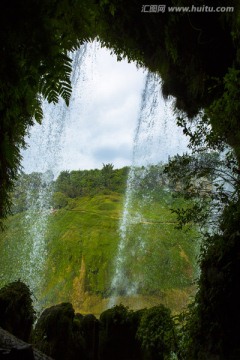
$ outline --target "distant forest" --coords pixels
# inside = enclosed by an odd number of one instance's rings
[[[103,164],[103,169],[62,171],[55,180],[53,174],[50,170],[44,173],[34,172],[30,174],[20,173],[12,193],[12,214],[14,214],[27,210],[34,201],[45,191],[49,191],[49,202],[45,205],[57,209],[67,206],[69,199],[73,199],[85,196],[93,196],[99,194],[107,194],[113,192],[123,194],[126,189],[128,176],[130,169],[128,166],[116,170],[112,164]],[[137,189],[139,193],[143,192],[147,189],[155,193],[155,197],[160,196],[163,186],[167,183],[169,188],[175,188],[176,182],[173,178],[170,182],[168,175],[164,171],[165,167],[162,163],[157,165],[152,165],[146,168],[143,167],[134,169],[134,185]]]

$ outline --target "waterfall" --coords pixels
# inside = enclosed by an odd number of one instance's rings
[[[26,260],[21,265],[19,272],[21,279],[28,284],[31,290],[35,295],[36,299],[41,292],[44,279],[44,268],[47,255],[47,244],[46,233],[48,225],[49,216],[51,215],[51,201],[54,190],[53,181],[57,176],[61,168],[61,163],[62,149],[64,141],[64,135],[72,104],[76,96],[76,91],[83,75],[83,65],[87,50],[87,46],[85,43],[79,50],[71,54],[72,62],[72,68],[71,81],[73,90],[69,108],[61,98],[57,104],[50,104],[46,101],[42,102],[43,112],[43,120],[41,125],[36,123],[33,128],[31,134],[31,142],[29,148],[22,153],[25,161],[23,165],[26,170],[33,168],[37,179],[37,184],[31,184],[27,191],[27,210],[22,225],[24,233],[24,244],[21,244],[20,257]]]
[[[28,209],[25,213],[22,222],[22,229],[17,229],[21,241],[11,242],[6,246],[12,247],[8,254],[13,254],[13,258],[9,259],[7,250],[3,257],[6,264],[17,264],[13,270],[9,269],[10,276],[5,279],[5,274],[0,274],[2,282],[8,282],[20,278],[29,286],[36,298],[35,306],[39,311],[44,302],[44,278],[48,247],[48,225],[52,215],[51,202],[54,191],[54,180],[62,170],[74,169],[78,166],[91,169],[95,163],[88,160],[92,157],[87,155],[84,162],[84,152],[88,154],[88,147],[95,142],[102,122],[111,129],[114,120],[117,125],[117,133],[107,132],[107,136],[101,138],[100,144],[95,144],[94,153],[109,153],[114,147],[118,132],[124,132],[124,138],[116,150],[125,150],[131,140],[131,131],[129,118],[136,119],[137,115],[132,109],[132,104],[136,112],[139,97],[138,93],[125,98],[125,85],[132,87],[128,69],[124,78],[120,73],[119,88],[110,72],[108,79],[105,75],[96,79],[100,85],[97,94],[92,91],[94,83],[89,80],[93,67],[96,63],[95,54],[96,44],[85,44],[76,52],[71,54],[73,62],[72,81],[72,94],[69,107],[60,99],[58,104],[54,105],[43,101],[43,108],[44,118],[41,125],[36,123],[32,129],[29,141],[29,148],[23,151],[23,170],[27,173],[32,173],[30,178],[35,180],[29,186],[27,195]],[[145,80],[145,85],[141,98],[141,104],[133,144],[132,163],[128,177],[124,208],[119,226],[120,239],[115,260],[110,289],[112,297],[109,305],[117,303],[119,295],[133,296],[140,292],[144,280],[144,270],[141,259],[145,259],[149,251],[146,234],[148,221],[145,217],[143,207],[151,207],[152,197],[151,189],[146,187],[140,196],[138,187],[147,177],[152,165],[167,161],[168,157],[187,150],[187,140],[182,134],[182,130],[176,126],[172,110],[172,102],[163,100],[160,89],[161,81],[158,76],[148,73]],[[67,146],[72,142],[78,144],[76,156],[69,156]],[[81,119],[88,123],[87,132],[82,131]],[[126,161],[124,157],[116,162],[119,167],[126,165]],[[143,74],[141,74],[141,81],[134,85],[136,90],[142,85]],[[103,160],[99,154],[97,167],[102,166]],[[120,125],[125,121],[128,125],[128,131]],[[134,236],[135,227],[143,229]],[[127,115],[120,111],[125,106],[128,111]],[[107,108],[110,102],[112,107],[109,112]],[[103,109],[99,104],[104,101]],[[82,142],[87,149],[82,149]],[[89,102],[92,107],[89,112]],[[75,167],[70,166],[70,160]]]
[[[126,62],[117,62],[106,49],[100,49],[97,42],[85,44],[77,51],[70,55],[72,59],[72,94],[68,108],[61,98],[56,106],[42,100],[43,118],[41,125],[36,122],[29,132],[29,137],[25,139],[28,147],[22,151],[23,186],[21,191],[27,187],[27,192],[24,196],[24,206],[26,197],[28,205],[15,213],[21,222],[21,226],[13,230],[11,238],[4,242],[1,252],[3,258],[0,276],[1,286],[16,279],[20,279],[26,283],[36,298],[35,307],[39,310],[44,304],[46,291],[44,278],[49,245],[48,232],[48,226],[54,214],[51,208],[54,191],[54,180],[62,170],[77,170],[78,167],[83,169],[101,167],[103,162],[112,161],[111,157],[114,152],[110,150],[115,147],[115,138],[121,133],[121,142],[117,144],[115,154],[117,154],[115,165],[121,167],[125,165],[131,143],[131,125],[128,118],[133,119],[132,124],[136,116],[136,111],[139,98],[137,91],[142,84],[143,74],[137,77],[136,73],[142,73],[135,66]],[[126,134],[124,126],[128,122],[128,134]],[[105,131],[104,136],[98,137],[98,133],[103,134],[103,122]],[[99,64],[100,71],[96,74],[95,67]],[[123,147],[125,151],[123,155],[119,154]],[[107,153],[110,158],[102,158]],[[94,147],[92,153],[90,148],[93,143]],[[108,135],[114,128],[114,134]],[[106,78],[106,70],[110,76]],[[70,148],[73,144],[74,152]],[[91,161],[95,155],[95,162]],[[130,88],[130,96],[127,95]],[[28,177],[24,174],[32,174]],[[105,128],[110,128],[109,132]],[[137,89],[136,94],[133,90]],[[118,71],[120,67],[120,75]]]
[[[115,270],[112,279],[110,288],[111,296],[109,304],[110,308],[118,302],[118,297],[122,295],[125,297],[136,296],[144,280],[144,273],[145,269],[142,266],[141,261],[147,253],[146,232],[143,225],[147,223],[142,211],[144,206],[151,206],[152,197],[150,188],[144,188],[144,194],[139,196],[139,183],[146,178],[152,165],[167,162],[169,156],[173,156],[177,153],[183,153],[187,148],[187,138],[183,136],[181,129],[177,127],[172,108],[172,101],[165,102],[161,94],[161,80],[156,74],[148,73],[146,77],[144,90],[142,94],[140,110],[135,134],[132,159],[132,164],[129,172],[124,206],[121,220],[119,226],[120,241],[118,247],[114,267]],[[139,225],[144,229],[141,233],[136,236],[135,229]]]

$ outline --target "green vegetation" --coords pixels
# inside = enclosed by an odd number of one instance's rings
[[[71,301],[77,310],[88,312],[91,308],[97,315],[107,304],[108,299],[112,294],[111,281],[114,274],[115,260],[120,239],[119,226],[122,214],[124,197],[123,190],[126,183],[127,168],[112,170],[105,176],[106,165],[100,170],[62,172],[52,186],[55,190],[45,238],[46,248],[46,255],[40,289],[36,283],[35,295],[42,308],[60,302]],[[126,259],[125,265],[126,277],[131,281],[139,281],[138,295],[145,298],[144,304],[151,304],[151,297],[168,305],[175,311],[179,311],[186,303],[194,290],[193,283],[197,273],[196,254],[197,256],[196,238],[198,234],[196,230],[192,230],[187,234],[176,229],[176,215],[172,213],[172,208],[180,206],[189,207],[188,203],[179,197],[175,199],[169,189],[170,184],[166,186],[167,179],[163,172],[163,165],[151,167],[144,178],[137,181],[139,189],[135,194],[129,216],[134,219],[127,233],[128,248],[123,255]],[[15,214],[5,221],[6,229],[1,235],[0,252],[2,259],[0,284],[2,285],[19,277],[29,282],[32,245],[35,239],[29,239],[26,232],[26,225],[31,226],[28,219],[36,215],[29,213],[27,197],[23,190],[28,188],[34,200],[35,183],[41,188],[44,184],[38,182],[40,174],[33,173],[29,175],[22,174],[13,194],[16,204],[14,208]],[[119,296],[125,296],[126,288],[118,289]],[[144,250],[135,250],[144,243]],[[148,194],[143,192],[143,188],[148,189]],[[97,302],[102,305],[94,309]],[[134,264],[132,260],[132,252],[135,258]],[[65,199],[60,204],[59,199]]]
[[[51,218],[47,235],[48,253],[45,276],[46,278],[43,294],[51,294],[51,302],[54,303],[65,298],[66,296],[72,298],[75,306],[83,301],[85,292],[89,292],[106,296],[113,269],[112,261],[115,254],[118,238],[117,230],[120,211],[120,205],[121,197],[114,193],[110,195],[97,195],[93,197],[84,197],[75,201],[71,206],[71,209],[62,209],[54,213]]]
[[[53,179],[53,175],[50,170],[43,174],[39,173],[24,174],[24,173],[19,174],[15,183],[14,189],[11,194],[12,204],[11,211],[12,215],[21,212],[30,208],[33,203],[35,207],[37,206],[39,193],[46,190],[49,194],[53,192],[53,197],[49,196],[49,202],[45,206],[59,209],[66,206],[72,202],[73,199],[85,196],[91,196],[99,194],[107,194],[111,191],[120,193],[124,193],[126,185],[128,170],[127,166],[121,169],[113,169],[113,164],[103,164],[102,169],[86,170],[62,171],[54,182]]]
[[[130,310],[126,307],[120,304],[103,312],[100,316],[99,351],[99,355],[100,359],[108,360],[113,359],[119,360],[128,358],[133,360],[142,359],[141,342],[136,338],[136,334],[142,314],[145,310],[141,310],[136,312]]]
[[[64,360],[87,359],[86,354],[85,341],[82,336],[77,320],[75,320],[75,313],[71,303],[61,303],[63,304],[56,305],[45,310],[41,315],[34,329],[31,339],[34,345],[44,353],[58,360]]]
[[[173,158],[165,169],[168,176],[181,182],[184,186],[179,187],[177,193],[187,199],[191,199],[192,208],[184,209],[179,208],[175,210],[178,217],[179,227],[183,228],[190,223],[193,222],[202,228],[203,238],[200,255],[200,269],[199,286],[195,299],[188,312],[182,316],[183,321],[181,326],[180,335],[182,343],[183,358],[188,360],[219,357],[219,359],[238,359],[240,352],[240,348],[236,329],[240,320],[238,305],[239,301],[239,281],[240,271],[238,258],[239,250],[239,167],[236,153],[230,148],[208,127],[201,128],[199,123],[196,129],[192,130],[183,119],[178,119],[183,122],[185,131],[190,137],[193,156],[186,155]],[[206,179],[211,179],[211,186],[206,188],[201,186]],[[203,155],[207,148],[210,153]],[[212,154],[210,149],[216,149]],[[220,155],[215,152],[223,151]]]
[[[162,360],[169,358],[171,354],[175,350],[174,331],[174,324],[173,320],[171,316],[171,311],[167,308],[162,305],[145,310],[144,311],[136,334],[141,343],[143,348],[151,359]]]
[[[83,315],[74,313],[71,303],[62,303],[45,310],[40,317],[33,332],[32,338],[34,345],[47,354],[54,357],[57,360],[73,359],[94,360],[110,360],[114,359],[119,360],[168,360],[177,359],[180,353],[178,347],[179,344],[176,335],[177,328],[173,318],[169,309],[162,305],[147,309],[143,309],[136,311],[130,310],[121,304],[102,312],[98,321],[93,315]]]
[[[14,282],[7,285],[0,289],[0,326],[21,339],[28,342],[35,318],[35,314],[32,303],[31,293],[29,289],[25,284],[18,280]]]

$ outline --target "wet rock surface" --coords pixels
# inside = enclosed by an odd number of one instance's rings
[[[32,347],[32,345],[25,342],[19,339],[5,330],[1,328],[0,329],[0,359],[13,360],[52,360],[52,358],[44,354],[38,350]]]

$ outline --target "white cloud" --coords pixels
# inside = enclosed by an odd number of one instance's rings
[[[113,163],[116,168],[131,164],[133,147],[134,131],[137,125],[142,91],[144,87],[145,73],[142,69],[137,69],[134,63],[129,64],[127,61],[117,62],[116,57],[110,55],[110,51],[98,47],[94,54],[94,46],[90,46],[80,69],[80,77],[74,87],[72,99],[69,109],[59,106],[55,107],[46,105],[46,115],[42,126],[36,126],[32,129],[29,141],[29,149],[23,152],[23,165],[26,172],[39,171],[44,171],[49,167],[56,173],[61,170],[101,168],[103,163]]]

